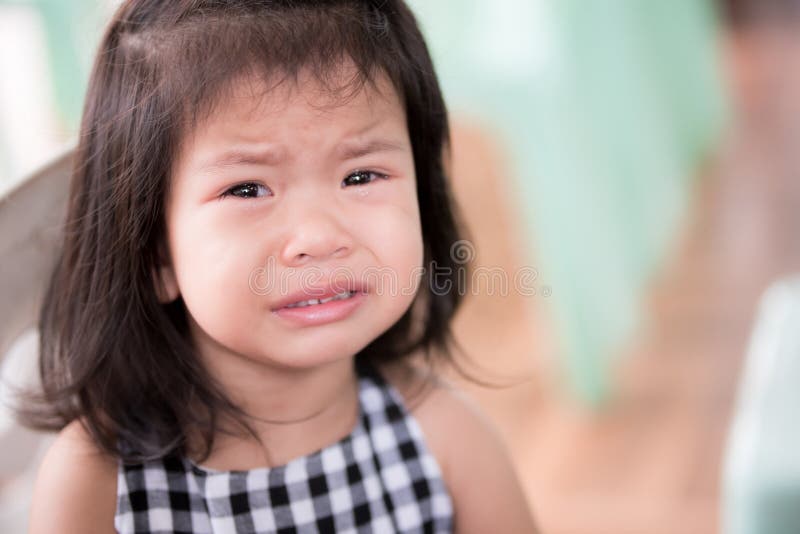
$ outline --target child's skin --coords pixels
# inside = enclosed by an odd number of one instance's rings
[[[289,82],[268,91],[262,80],[240,79],[219,107],[185,139],[174,167],[170,191],[166,200],[167,248],[164,264],[157,274],[164,302],[183,296],[199,358],[231,398],[254,417],[253,426],[262,441],[221,435],[203,466],[221,470],[240,470],[282,464],[333,443],[351,432],[357,418],[357,387],[352,368],[352,356],[396,322],[410,306],[416,292],[423,255],[413,156],[402,105],[391,83],[383,77],[345,101],[330,96],[314,80],[301,76],[297,84]],[[380,368],[410,405],[441,468],[454,503],[456,531],[462,533],[535,531],[519,483],[497,434],[469,403],[442,382],[435,382],[422,399],[411,398],[422,382],[421,373],[404,363]],[[33,503],[30,532],[114,532],[117,461],[100,454],[76,421],[62,431],[41,466]],[[288,295],[254,291],[249,282],[252,273],[272,257],[276,278],[289,269],[344,274],[349,281],[367,282],[362,275],[369,269],[389,268],[395,273],[397,288],[362,286],[346,316],[303,325],[274,311]],[[230,157],[224,165],[213,164],[234,150],[251,153],[269,150],[271,155],[256,163]],[[289,293],[308,288],[308,280],[296,275],[288,284]],[[325,276],[315,287],[331,281]]]

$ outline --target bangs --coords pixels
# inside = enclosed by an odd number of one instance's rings
[[[133,25],[119,37],[122,51],[145,63],[139,72],[159,81],[155,94],[141,96],[162,100],[158,108],[171,111],[166,118],[179,138],[213,113],[219,104],[229,98],[236,79],[265,81],[267,92],[283,84],[299,84],[302,75],[308,75],[330,96],[345,102],[369,85],[374,89],[378,76],[388,76],[404,104],[401,51],[389,28],[385,14],[364,4],[331,2],[320,8],[320,1],[305,7],[305,2],[281,3],[246,3],[233,10],[223,2],[190,13],[177,21],[166,12],[142,33]],[[213,6],[221,4],[216,14]]]

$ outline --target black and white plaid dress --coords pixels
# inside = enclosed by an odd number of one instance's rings
[[[115,528],[121,533],[340,533],[451,533],[453,520],[452,503],[436,461],[426,446],[419,424],[405,408],[398,392],[370,367],[358,366],[360,417],[352,433],[337,442],[309,455],[295,459],[282,466],[241,471],[217,471],[203,468],[182,457],[173,457],[138,465],[119,465]]]

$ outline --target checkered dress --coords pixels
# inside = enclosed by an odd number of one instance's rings
[[[216,471],[201,467],[182,457],[172,457],[137,465],[119,465],[115,526],[119,533],[268,533],[439,533],[452,532],[452,504],[437,462],[427,448],[419,424],[405,408],[397,391],[373,370],[367,367],[358,367],[360,417],[352,433],[341,440],[307,456],[297,458],[282,466],[241,471]]]

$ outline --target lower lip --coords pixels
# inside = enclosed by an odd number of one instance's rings
[[[301,307],[281,308],[273,312],[282,318],[302,326],[310,326],[326,324],[344,319],[351,315],[354,311],[363,301],[367,296],[363,293],[357,293],[346,299],[330,301],[326,303]]]

